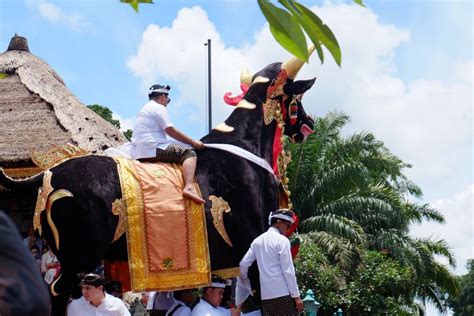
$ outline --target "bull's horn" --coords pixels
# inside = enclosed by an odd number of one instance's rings
[[[246,84],[246,85],[250,86],[252,82],[252,75],[250,73],[248,68],[247,68],[243,70],[242,71],[240,76],[240,80],[242,84]]]
[[[295,79],[298,73],[305,63],[296,57],[292,57],[292,58],[288,60],[282,64],[281,68],[286,70],[287,74],[290,79]],[[315,49],[315,45],[310,45],[308,48],[308,58],[313,53]]]

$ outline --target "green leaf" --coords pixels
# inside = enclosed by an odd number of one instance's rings
[[[316,47],[317,47],[319,43],[326,47],[329,51],[338,65],[341,66],[341,50],[338,43],[336,38],[330,28],[325,24],[322,21],[316,14],[309,9],[302,5],[297,2],[293,1],[294,5],[298,10],[291,9],[295,17],[302,26]],[[288,0],[284,0],[281,2],[285,2]],[[292,8],[289,5],[288,8]]]
[[[277,42],[284,48],[298,58],[306,62],[308,59],[308,53],[306,40],[303,32],[300,26],[294,17],[286,11],[275,6],[267,0],[258,0],[258,3],[263,13],[270,25],[270,30]]]
[[[140,3],[144,3],[153,4],[153,0],[120,0],[120,2],[129,4],[130,5],[131,5],[134,10],[138,13],[139,11],[139,7],[138,7]]]
[[[363,7],[366,7],[364,3],[363,4],[363,0],[352,0],[357,4],[358,4]]]
[[[7,73],[0,73],[0,79],[3,79],[9,76]]]
[[[309,22],[304,19],[303,19],[301,14],[295,6],[294,2],[290,0],[279,0],[280,4],[281,3],[291,12],[298,22],[303,28],[310,38],[315,46],[319,58],[321,62],[321,65],[324,61],[324,55],[323,51],[321,47],[320,41],[317,37],[316,33],[312,31],[313,26],[308,23]]]

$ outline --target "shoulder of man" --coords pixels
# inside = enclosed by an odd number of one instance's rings
[[[113,307],[122,308],[122,307],[126,308],[125,304],[121,299],[107,293],[105,293],[105,302],[108,306]]]

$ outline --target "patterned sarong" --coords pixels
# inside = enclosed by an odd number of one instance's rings
[[[295,315],[296,316],[300,314],[297,311],[294,299],[289,295],[285,296],[261,301],[262,311],[262,315],[267,316],[291,316]]]
[[[162,163],[142,163],[122,158],[114,158],[117,161],[124,203],[127,211],[126,229],[131,285],[133,291],[159,290],[159,291],[198,287],[210,283],[210,265],[204,207],[182,197],[183,179],[179,166]],[[199,192],[197,185],[195,190]]]

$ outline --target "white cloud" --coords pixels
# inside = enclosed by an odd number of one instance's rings
[[[31,9],[35,10],[42,17],[51,23],[65,26],[75,31],[78,31],[89,27],[89,24],[84,17],[77,13],[70,13],[66,12],[59,7],[45,0],[26,0],[27,6]]]
[[[432,206],[442,212],[446,220],[446,224],[440,224],[432,222],[426,222],[420,225],[414,225],[411,230],[412,234],[419,237],[427,237],[440,238],[446,240],[455,251],[457,262],[457,268],[453,271],[457,274],[464,274],[468,272],[465,266],[468,259],[474,259],[474,216],[473,212],[474,192],[474,185],[471,185],[463,191],[455,194],[450,198],[437,200],[431,203]]]
[[[121,121],[120,122],[120,130],[122,131],[126,131],[129,129],[133,129],[134,119],[132,118],[123,118],[119,115],[115,113],[113,113],[112,116],[113,119]]]

